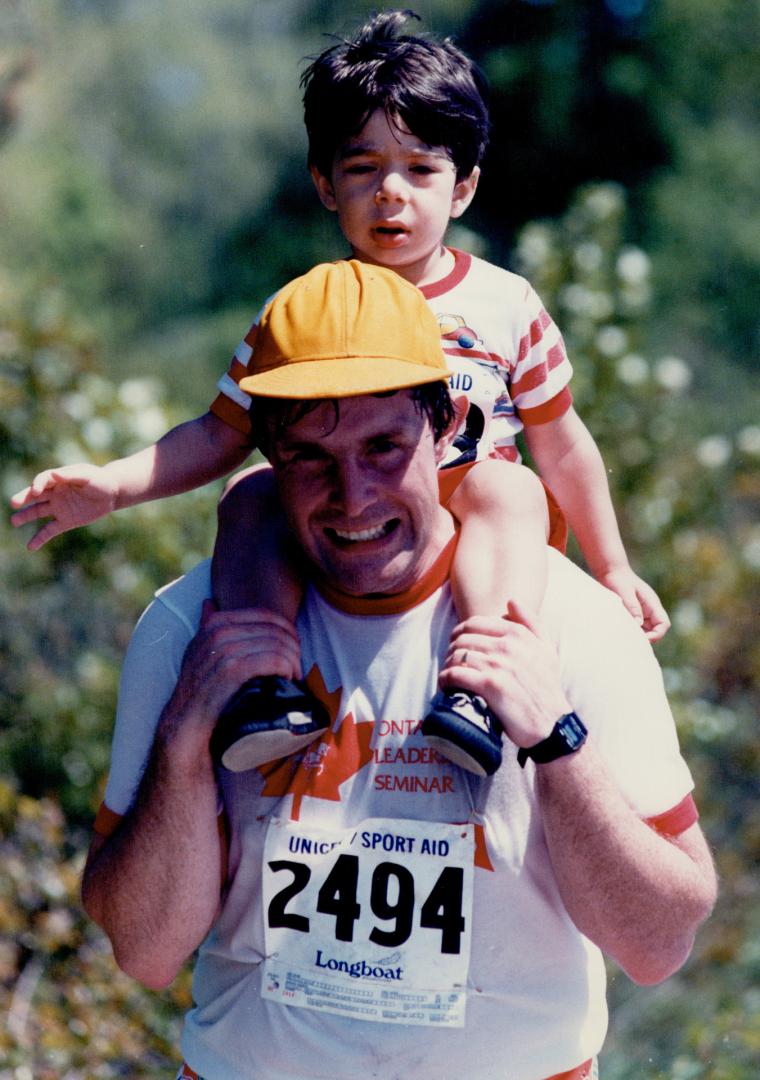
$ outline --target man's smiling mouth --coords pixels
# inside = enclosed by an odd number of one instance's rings
[[[351,544],[376,540],[385,537],[395,528],[398,523],[397,519],[391,519],[381,524],[370,528],[358,530],[350,530],[328,527],[324,530],[332,539],[344,544]]]

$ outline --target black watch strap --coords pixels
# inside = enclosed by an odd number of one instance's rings
[[[520,766],[524,767],[528,757],[538,764],[547,763],[576,752],[585,742],[588,732],[580,717],[573,711],[559,718],[549,736],[540,742],[529,748],[520,748],[517,755]]]

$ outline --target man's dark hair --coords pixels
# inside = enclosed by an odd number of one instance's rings
[[[250,411],[251,430],[258,432],[258,445],[265,456],[269,456],[274,440],[283,432],[327,401],[331,404],[334,414],[334,427],[338,425],[340,414],[340,399],[287,399],[253,396]],[[410,388],[412,399],[419,414],[428,418],[436,443],[452,424],[455,414],[447,383],[441,380]],[[394,390],[374,395],[380,397],[386,397],[399,392]]]
[[[391,10],[375,15],[349,39],[341,39],[314,59],[300,80],[304,91],[304,116],[309,141],[308,162],[324,176],[330,178],[336,153],[346,140],[358,134],[372,113],[381,108],[391,122],[400,120],[426,145],[446,148],[455,166],[458,181],[467,177],[482,158],[487,144],[489,126],[486,80],[475,64],[448,39],[401,33],[407,20],[420,18],[410,10]]]

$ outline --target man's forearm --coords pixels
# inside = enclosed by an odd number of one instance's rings
[[[565,906],[578,928],[608,955],[614,958],[635,982],[650,983],[661,981],[680,967],[689,955],[697,928],[711,910],[716,894],[715,876],[707,846],[697,825],[672,841],[661,836],[635,815],[617,790],[590,741],[577,754],[537,767],[537,784],[548,847]]]
[[[85,870],[82,892],[85,909],[110,937],[117,963],[125,972],[156,990],[169,984],[208,931],[218,910],[221,876],[222,855],[217,820],[217,791],[208,754],[200,754],[197,762],[187,762],[172,754],[166,738],[159,734],[134,806],[113,835],[94,844]]]

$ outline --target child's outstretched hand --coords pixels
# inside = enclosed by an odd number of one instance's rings
[[[28,550],[35,551],[58,535],[74,528],[88,524],[116,509],[118,486],[115,477],[106,468],[89,464],[76,464],[45,470],[36,476],[30,486],[14,494],[10,501],[15,511],[11,518],[12,526],[17,527],[42,519],[48,519],[27,543]]]
[[[650,642],[657,642],[663,638],[671,625],[670,620],[656,592],[644,581],[636,575],[630,567],[625,567],[600,575],[598,579],[600,583],[618,595],[626,608],[642,629]]]

